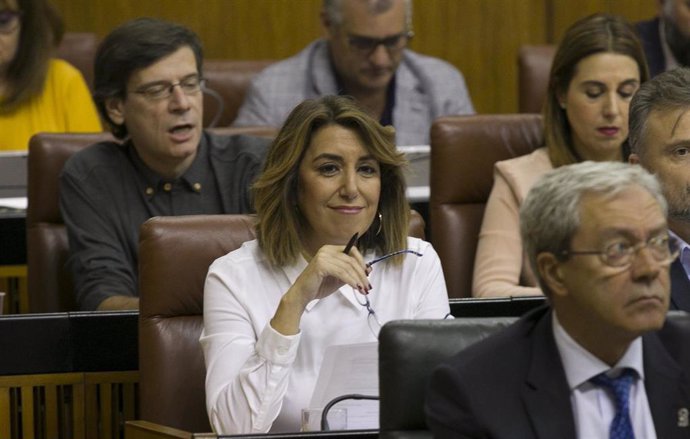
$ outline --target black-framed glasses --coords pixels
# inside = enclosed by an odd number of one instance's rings
[[[377,339],[382,326],[382,324],[372,306],[368,296],[358,293],[353,287],[352,292],[357,303],[365,308],[367,312],[367,322],[370,330],[373,335]],[[424,256],[422,253],[409,249],[405,249],[390,253],[374,259],[366,264],[368,268],[375,264],[397,255],[404,254],[411,254],[420,257]],[[365,300],[359,300],[361,295]]]
[[[201,91],[201,89],[205,87],[205,79],[198,76],[194,75],[173,83],[163,81],[150,84],[135,90],[132,93],[140,94],[151,100],[161,100],[169,98],[173,93],[174,87],[179,86],[185,95],[193,95]]]
[[[19,24],[22,13],[21,11],[7,9],[0,11],[0,34],[9,34],[15,31]]]
[[[670,264],[678,257],[680,250],[680,245],[678,240],[666,234],[652,237],[646,241],[640,242],[634,244],[626,240],[615,241],[609,244],[602,250],[597,250],[579,251],[567,250],[560,253],[564,257],[580,255],[598,255],[603,263],[609,266],[619,268],[626,268],[632,265],[638,251],[644,248],[648,249],[654,260],[663,265]]]
[[[369,56],[379,45],[383,45],[390,54],[402,50],[413,37],[414,33],[411,31],[401,32],[401,33],[382,38],[374,38],[351,34],[347,35],[347,40],[350,47],[361,55],[364,56]]]

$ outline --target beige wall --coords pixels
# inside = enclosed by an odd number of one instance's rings
[[[652,17],[656,12],[656,0],[414,0],[414,28],[416,36],[411,45],[414,50],[445,59],[460,69],[465,76],[477,111],[484,113],[504,113],[517,111],[516,53],[522,44],[556,43],[567,26],[580,17],[599,11],[620,14],[633,21]],[[287,58],[322,33],[318,22],[321,0],[52,0],[63,13],[68,31],[92,31],[102,36],[119,23],[138,16],[155,16],[180,22],[195,30],[203,40],[207,58],[264,59]]]

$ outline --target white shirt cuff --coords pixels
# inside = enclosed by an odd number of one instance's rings
[[[289,365],[295,361],[296,356],[301,336],[301,333],[289,336],[283,335],[272,328],[269,321],[257,340],[256,348],[258,355],[264,358],[268,361],[275,364]]]

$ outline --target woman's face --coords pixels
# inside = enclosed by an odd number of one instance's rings
[[[21,22],[20,17],[16,14],[18,10],[17,0],[8,0],[4,1],[0,0],[0,79],[4,76],[5,72],[14,58],[16,54],[19,42],[19,38],[21,29]]]
[[[298,174],[298,207],[307,224],[303,233],[305,249],[312,255],[323,245],[345,245],[355,232],[362,234],[370,227],[377,212],[381,185],[380,166],[367,149],[356,132],[338,125],[328,125],[318,130],[313,136],[300,164]]]
[[[574,75],[564,96],[559,97],[561,107],[565,110],[571,129],[573,143],[576,151],[585,160],[603,161],[608,160],[621,160],[621,145],[628,135],[628,112],[631,98],[640,86],[640,72],[636,61],[629,56],[608,52],[602,52],[583,58],[576,66]]]

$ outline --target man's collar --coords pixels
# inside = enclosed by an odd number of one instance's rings
[[[554,338],[560,355],[569,387],[571,391],[587,381],[594,376],[612,369],[630,368],[635,370],[640,378],[644,379],[643,350],[642,338],[638,337],[633,341],[619,361],[612,368],[575,341],[560,323],[554,310],[552,314]]]
[[[180,181],[190,189],[199,192],[202,188],[201,184],[206,176],[208,167],[206,164],[209,160],[209,149],[206,135],[202,133],[195,158],[189,168],[178,178],[174,180],[165,179],[147,166],[139,155],[130,138],[122,145],[127,149],[127,153],[131,161],[138,172],[143,178],[142,182],[143,186],[142,190],[149,196],[153,195],[156,189],[166,182]]]

